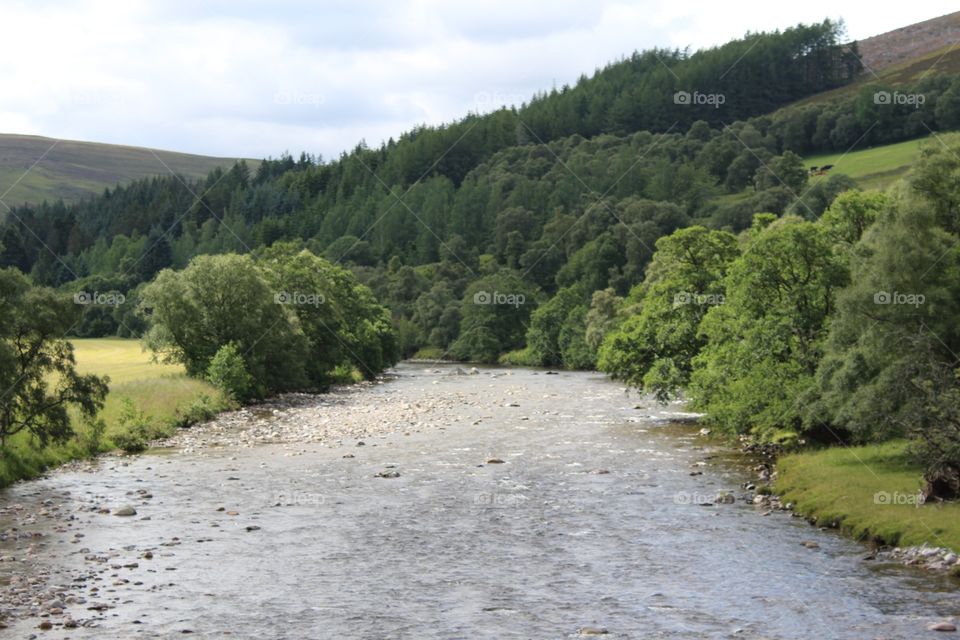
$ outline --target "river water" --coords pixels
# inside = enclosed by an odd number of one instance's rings
[[[606,630],[605,638],[913,638],[928,634],[925,624],[960,613],[949,579],[864,560],[866,547],[777,511],[769,515],[746,503],[705,506],[722,490],[738,491],[749,469],[697,434],[697,428],[672,422],[670,412],[595,374],[485,369],[478,375],[452,375],[454,368],[403,364],[392,380],[357,393],[339,411],[359,411],[364,403],[412,404],[431,398],[455,398],[443,411],[425,403],[421,422],[397,425],[361,446],[349,438],[299,445],[228,446],[159,452],[128,459],[107,456],[88,470],[68,470],[0,492],[0,531],[19,530],[0,545],[0,584],[21,583],[35,573],[63,598],[64,614],[49,616],[53,629],[38,630],[41,618],[9,619],[1,637],[140,638],[174,637],[293,638],[574,638]],[[97,506],[134,505],[138,514],[127,518],[97,512]],[[81,626],[64,629],[63,617],[70,616]],[[399,477],[376,477],[381,471],[398,471]],[[57,508],[58,518],[34,514]],[[303,415],[322,416],[324,404]]]

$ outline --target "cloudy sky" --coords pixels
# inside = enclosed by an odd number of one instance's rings
[[[704,48],[750,32],[833,18],[844,18],[851,38],[858,39],[956,10],[948,0],[887,3],[826,0],[715,2],[664,0],[613,0],[475,1],[278,0],[140,1],[3,0],[0,79],[0,132],[149,146],[212,155],[253,158],[305,150],[331,157],[365,139],[372,146],[419,123],[439,124],[474,110],[485,111],[505,103],[520,103],[538,90],[574,82],[579,75],[636,50],[655,46]]]

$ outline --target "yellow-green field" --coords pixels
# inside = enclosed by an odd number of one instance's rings
[[[819,451],[784,456],[778,463],[776,490],[787,501],[794,502],[799,513],[816,517],[820,523],[839,522],[843,531],[859,539],[869,539],[893,545],[910,546],[926,544],[960,550],[960,503],[938,503],[918,504],[917,496],[921,487],[922,469],[908,460],[905,442],[892,442],[883,444],[848,448],[835,447]]]
[[[804,164],[808,167],[814,166],[835,165],[825,176],[813,176],[810,183],[825,179],[830,175],[841,173],[853,178],[862,189],[883,189],[907,174],[913,164],[919,157],[920,146],[931,138],[927,137],[914,140],[871,148],[854,150],[848,153],[824,154],[804,158]]]
[[[123,423],[121,417],[131,406],[144,415],[147,434],[152,438],[171,433],[180,426],[207,418],[229,407],[229,401],[222,393],[207,382],[187,377],[180,366],[155,363],[136,340],[112,339],[77,339],[73,341],[79,372],[110,376],[110,391],[100,416],[106,424],[106,432],[100,441],[92,441],[90,430],[75,419],[76,438],[65,444],[39,450],[32,446],[26,434],[18,434],[9,440],[6,451],[0,454],[0,487],[19,479],[33,477],[42,472],[45,468],[112,449],[130,440],[131,425]]]

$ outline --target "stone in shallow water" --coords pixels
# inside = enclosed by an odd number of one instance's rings
[[[123,517],[127,517],[136,515],[137,511],[133,507],[129,505],[123,505],[114,511],[114,515]]]
[[[927,629],[931,631],[954,632],[957,630],[956,625],[950,622],[939,622],[937,623],[932,623],[928,625]]]

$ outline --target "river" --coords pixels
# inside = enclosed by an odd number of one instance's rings
[[[0,595],[0,613],[57,610],[47,617],[7,617],[1,637],[104,638],[225,637],[246,638],[569,638],[912,638],[928,634],[926,624],[960,612],[949,578],[865,560],[866,547],[778,510],[769,515],[747,503],[704,505],[725,489],[739,496],[749,468],[689,424],[677,424],[671,410],[624,392],[623,386],[591,373],[482,369],[478,375],[454,375],[455,368],[402,363],[390,380],[332,401],[328,398],[261,418],[267,424],[297,416],[296,424],[333,433],[307,443],[278,440],[274,444],[177,447],[132,458],[113,456],[0,491]],[[353,431],[337,431],[338,424],[365,418],[376,422],[360,447]],[[136,507],[132,518],[105,513],[123,503]],[[10,594],[30,592],[37,603],[14,603]],[[364,412],[369,404],[386,412]]]

